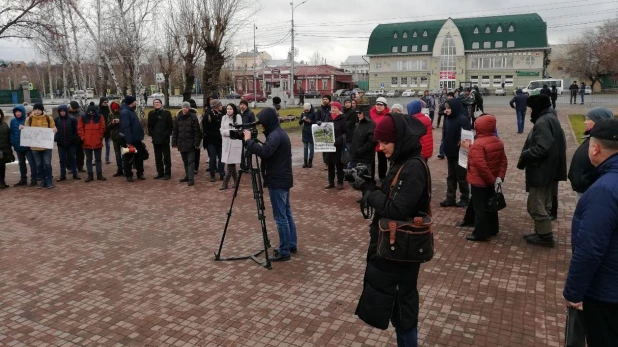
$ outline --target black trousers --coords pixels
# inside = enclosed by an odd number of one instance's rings
[[[194,169],[195,167],[195,171],[197,171],[199,170],[200,160],[201,150],[198,148],[196,148],[195,151],[195,156],[194,160],[195,164]]]
[[[82,145],[81,143],[78,145],[76,145],[76,166],[78,170],[83,170],[85,162],[85,153]]]
[[[145,151],[144,146],[142,142],[137,142],[132,144],[136,148],[137,152],[136,154],[125,154],[123,157],[124,173],[126,177],[133,177],[132,169],[134,165],[136,170],[136,175],[139,177],[143,176],[144,172],[144,169],[142,153]]]
[[[588,347],[601,347],[618,346],[618,304],[614,303],[608,303],[600,302],[590,298],[585,297],[583,301],[584,315],[584,323],[586,334],[586,340]]]
[[[378,176],[381,181],[385,178],[387,172],[388,166],[387,158],[383,152],[378,152]]]
[[[195,167],[196,152],[192,151],[187,151],[185,152],[181,152],[181,155],[184,167],[185,173],[185,177],[190,181],[194,181]]]
[[[551,100],[552,106],[555,110],[556,108],[556,100]]]
[[[447,157],[447,187],[446,200],[450,202],[455,202],[456,198],[457,186],[459,186],[459,190],[461,195],[460,198],[461,200],[466,202],[470,200],[470,193],[469,186],[466,179],[467,170],[458,164],[458,157]]]
[[[171,153],[169,144],[153,144],[154,150],[156,168],[158,175],[166,175],[171,176]]]
[[[571,92],[570,99],[570,103],[577,103],[577,92]]]
[[[494,187],[480,187],[472,186],[471,189],[472,194],[471,197],[471,205],[473,206],[474,214],[474,229],[473,234],[480,238],[487,238],[494,235],[497,235],[499,231],[499,227],[498,212],[490,212],[486,211],[487,200],[495,194]]]
[[[328,167],[328,180],[329,184],[334,184],[335,176],[335,170],[338,184],[343,184],[344,178],[343,165],[341,161],[341,155],[343,150],[343,146],[336,146],[336,153],[327,153]]]
[[[4,160],[0,160],[0,184],[5,183],[6,168],[6,164]]]

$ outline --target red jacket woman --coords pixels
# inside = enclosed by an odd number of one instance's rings
[[[78,134],[83,142],[83,149],[99,149],[103,147],[103,140],[105,133],[106,126],[104,117],[98,113],[96,108],[92,105],[87,108],[87,113],[78,118]]]
[[[498,138],[494,134],[496,127],[496,117],[489,115],[484,115],[475,121],[476,139],[469,150],[468,159],[468,163],[467,180],[469,184],[479,187],[489,187],[494,186],[497,178],[504,180],[508,163],[504,148],[503,142]]]
[[[409,115],[414,117],[420,121],[426,127],[427,131],[425,135],[420,138],[420,142],[422,146],[422,150],[421,154],[424,159],[427,160],[432,156],[433,152],[433,136],[432,132],[433,128],[431,119],[426,115],[421,112],[423,106],[421,100],[415,100],[407,104],[407,110]]]

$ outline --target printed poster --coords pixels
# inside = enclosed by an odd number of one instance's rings
[[[319,126],[315,124],[311,127],[313,137],[314,145],[314,152],[336,152],[336,149],[334,145],[335,141],[334,127],[333,123],[327,122]]]
[[[472,145],[474,141],[474,135],[473,131],[466,130],[462,129],[461,132],[461,142],[459,154],[459,166],[463,167],[463,168],[467,169],[468,161],[468,156],[469,150]]]

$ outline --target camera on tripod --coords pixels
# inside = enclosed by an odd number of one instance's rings
[[[358,163],[356,166],[350,169],[344,169],[344,177],[346,181],[350,182],[353,189],[357,190],[364,191],[366,187],[373,179],[368,167],[364,164]]]
[[[258,136],[258,132],[257,125],[260,123],[256,121],[256,122],[245,124],[229,124],[236,129],[230,131],[230,138],[234,140],[244,140],[244,130],[249,130],[251,134],[251,139],[256,140]]]

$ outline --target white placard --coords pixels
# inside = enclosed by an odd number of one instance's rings
[[[25,127],[21,130],[20,139],[20,145],[26,147],[44,148],[49,149],[53,149],[54,141],[54,136],[53,129],[49,128],[33,127]]]
[[[461,129],[461,142],[459,154],[459,166],[463,167],[463,168],[467,169],[468,161],[468,154],[471,147],[474,141],[474,134],[472,131]]]
[[[314,152],[336,152],[336,149],[334,145],[335,141],[335,136],[333,123],[327,122],[319,126],[317,125],[312,125],[312,132],[314,144]]]

